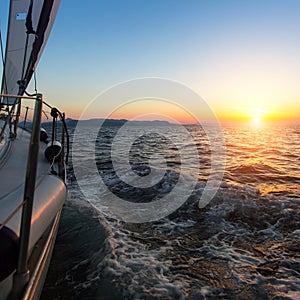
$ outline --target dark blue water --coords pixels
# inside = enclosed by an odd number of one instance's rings
[[[137,223],[124,222],[108,209],[103,209],[103,203],[94,196],[99,190],[96,178],[87,174],[85,179],[90,189],[88,196],[81,191],[71,167],[69,171],[69,198],[65,205],[52,262],[41,299],[300,299],[300,228],[299,197],[300,127],[295,125],[265,126],[228,126],[223,127],[226,144],[226,166],[222,183],[213,199],[203,208],[199,210],[198,203],[211,170],[211,147],[204,131],[198,126],[188,126],[197,147],[200,169],[195,166],[192,153],[188,167],[181,168],[181,149],[189,153],[191,146],[176,126],[156,128],[157,133],[145,134],[136,139],[130,148],[129,161],[133,171],[141,177],[151,174],[151,166],[148,162],[154,154],[159,153],[164,157],[166,171],[159,183],[147,188],[139,188],[121,180],[114,168],[111,155],[113,141],[119,127],[107,125],[102,128],[93,149],[89,148],[89,132],[81,132],[83,146],[73,157],[85,162],[94,159],[98,169],[98,174],[109,189],[109,193],[113,193],[125,201],[136,203],[150,203],[166,196],[178,183],[180,171],[197,179],[197,184],[185,203],[171,214],[153,222]],[[176,138],[182,142],[183,149],[174,143]]]

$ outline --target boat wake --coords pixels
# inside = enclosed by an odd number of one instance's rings
[[[300,216],[298,211],[299,199],[271,196],[261,196],[259,190],[250,186],[232,185],[223,183],[216,196],[206,208],[199,210],[198,202],[206,183],[199,181],[193,194],[183,206],[171,215],[155,222],[140,224],[124,223],[107,214],[103,214],[97,207],[97,203],[89,204],[80,198],[80,193],[77,189],[66,205],[53,259],[56,263],[50,270],[50,276],[44,291],[43,299],[60,299],[67,296],[71,299],[78,299],[89,294],[89,299],[165,299],[266,299],[277,297],[281,299],[295,299],[300,297],[300,271],[299,258]],[[61,262],[62,257],[69,258]]]

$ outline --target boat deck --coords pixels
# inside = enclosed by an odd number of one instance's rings
[[[30,133],[24,130],[19,129],[17,138],[11,142],[8,138],[2,146],[2,150],[0,153],[0,175],[1,179],[0,200],[7,195],[17,189],[24,184],[25,180],[27,163],[28,151],[30,140]],[[45,143],[41,142],[40,145],[37,179],[38,180],[45,174],[49,173],[50,164],[44,156],[44,151],[46,147]],[[9,157],[9,159],[5,158]]]

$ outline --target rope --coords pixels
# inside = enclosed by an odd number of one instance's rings
[[[66,156],[66,163],[68,163],[70,148],[70,139],[68,130],[67,125],[65,121],[65,119],[62,113],[57,109],[53,107],[46,102],[44,100],[43,105],[44,105],[52,110],[53,109],[59,116],[62,122],[63,128],[65,132],[66,136],[66,149],[67,147]],[[43,112],[47,119],[48,119],[48,117],[45,111],[43,109],[42,113]],[[53,138],[55,134],[56,137],[56,131],[54,132],[52,132],[52,138]],[[25,91],[25,94],[33,96],[35,94],[30,94]],[[51,116],[51,111],[50,114]],[[30,109],[31,111],[31,108]],[[56,118],[57,120],[57,117]]]
[[[24,53],[22,68],[22,74],[21,81],[22,81],[24,76],[25,70],[25,64],[27,55],[28,43],[29,39],[29,35],[27,32],[25,44]],[[21,84],[20,87],[21,89]]]
[[[30,3],[26,18],[25,26],[27,30],[26,31],[26,39],[24,51],[23,63],[22,70],[22,74],[21,81],[24,81],[25,65],[27,57],[28,44],[29,40],[29,35],[32,34],[36,35],[36,33],[34,29],[33,30],[32,19],[32,14],[33,0],[31,0]],[[21,84],[19,88],[23,88]]]
[[[34,85],[35,93],[38,93],[37,86],[36,69],[35,71],[35,68],[33,73],[34,77]]]
[[[55,156],[54,157],[51,164],[50,165],[49,169],[48,169],[47,173],[46,173],[42,176],[38,182],[35,187],[35,190],[39,187],[41,183],[45,180],[46,176],[48,176],[52,169],[54,165],[56,158],[60,155],[62,150],[60,150],[58,154]]]

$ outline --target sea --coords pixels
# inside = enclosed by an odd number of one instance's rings
[[[95,142],[88,132],[95,125],[91,123],[75,134],[75,124],[70,124],[71,141],[74,137],[82,141],[79,147],[73,148],[68,170],[68,185],[69,195],[64,207],[56,244],[41,299],[198,299],[300,299],[300,124],[222,124],[222,133],[225,144],[226,163],[218,187],[209,202],[201,206],[199,202],[212,173],[212,149],[207,134],[201,125],[184,125],[186,132],[178,129],[178,125],[159,123],[134,123],[126,128],[128,135],[143,127],[149,128],[141,134],[134,133],[135,138],[129,148],[128,159],[131,170],[121,176],[114,168],[112,152],[115,138],[125,122],[104,122],[98,132]],[[129,204],[147,204],[159,201],[172,192],[180,182],[181,175],[193,179],[195,183],[189,194],[176,209],[172,208],[161,216],[159,210],[156,218],[139,221],[125,218],[104,201],[109,193]],[[133,172],[137,177],[146,178],[155,170],[163,174],[154,186],[140,187],[125,179]],[[72,164],[76,159],[87,166],[92,162],[97,166],[98,174],[87,172],[79,184]],[[153,155],[156,159],[158,154],[164,158],[162,166],[148,163]],[[99,186],[99,180],[108,187],[104,193]],[[182,168],[182,156],[187,157],[187,161]],[[186,138],[187,131],[193,137],[193,141]],[[191,151],[190,147],[196,147],[198,155]],[[175,198],[182,197],[179,193]]]

